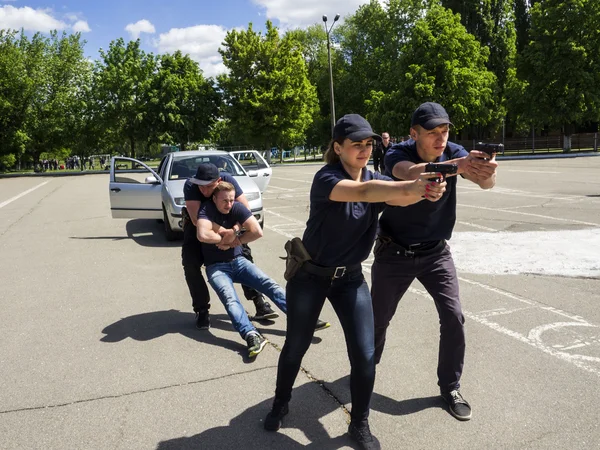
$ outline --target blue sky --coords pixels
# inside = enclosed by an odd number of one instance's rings
[[[224,71],[218,49],[228,30],[235,28],[246,28],[251,21],[255,29],[262,30],[267,19],[271,20],[282,29],[304,27],[321,21],[322,14],[326,14],[331,19],[339,12],[343,17],[356,11],[357,7],[369,0],[138,0],[106,0],[102,1],[80,0],[0,0],[0,29],[25,29],[28,33],[41,32],[46,33],[52,29],[81,32],[86,42],[86,55],[93,59],[98,58],[98,48],[107,48],[110,41],[122,37],[126,40],[140,38],[144,49],[156,53],[172,52],[179,49],[198,61],[206,76],[213,76]]]

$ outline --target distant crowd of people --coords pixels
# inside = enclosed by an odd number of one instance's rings
[[[63,170],[67,169],[72,170],[79,169],[83,170],[87,169],[91,170],[96,169],[96,163],[99,162],[99,170],[104,170],[106,163],[106,158],[103,156],[99,158],[89,157],[71,156],[65,159],[64,164],[60,164],[58,159],[45,159],[39,162],[36,166],[36,171],[50,171]]]

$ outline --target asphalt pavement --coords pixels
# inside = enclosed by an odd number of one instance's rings
[[[261,426],[274,394],[277,361],[285,336],[285,317],[256,325],[271,342],[255,360],[247,359],[245,343],[233,329],[215,294],[213,298],[211,330],[197,331],[180,261],[181,242],[165,242],[160,223],[150,220],[115,220],[110,217],[107,173],[72,177],[28,177],[0,179],[0,273],[2,320],[0,331],[0,368],[4,387],[0,391],[0,449],[326,449],[355,448],[346,435],[349,403],[349,365],[342,329],[329,303],[321,314],[333,327],[316,333],[296,383],[289,412],[279,433],[266,433]],[[439,327],[434,303],[417,281],[406,294],[391,325],[382,362],[378,366],[370,423],[385,449],[600,449],[600,216],[600,158],[583,158],[501,161],[496,188],[487,192],[464,180],[459,181],[457,227],[450,243],[458,268],[467,332],[467,351],[461,391],[474,408],[471,422],[458,422],[447,411],[438,394],[436,373]],[[284,286],[282,257],[285,240],[302,234],[308,214],[310,183],[319,165],[275,166],[272,181],[264,196],[266,214],[264,238],[251,245],[256,263],[268,274]],[[362,266],[368,281],[372,258]],[[254,304],[243,300],[250,313]]]

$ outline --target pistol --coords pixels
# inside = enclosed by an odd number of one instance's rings
[[[428,163],[425,167],[425,172],[436,172],[442,174],[442,178],[431,178],[428,180],[440,182],[444,181],[447,175],[456,174],[458,170],[458,165],[456,164]]]
[[[504,151],[504,145],[502,144],[495,144],[479,142],[476,145],[476,150],[478,150],[486,153],[491,157],[496,153],[503,153]]]

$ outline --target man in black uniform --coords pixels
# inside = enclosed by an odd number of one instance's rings
[[[198,212],[202,203],[211,199],[215,187],[222,181],[227,181],[235,187],[235,200],[243,204],[246,208],[250,209],[248,202],[239,185],[233,176],[226,172],[219,172],[215,164],[205,163],[199,165],[195,177],[189,178],[184,185],[185,208],[183,214],[183,222],[184,238],[182,248],[182,263],[185,277],[192,299],[193,308],[196,315],[196,327],[200,329],[208,329],[210,325],[209,311],[210,305],[210,297],[207,285],[200,268],[204,263],[201,244],[198,240],[196,227]],[[247,286],[243,286],[244,294],[247,299],[254,302],[256,309],[254,319],[258,320],[275,318],[279,316],[264,299],[263,295]],[[246,244],[243,248],[243,256],[253,263],[250,249]]]
[[[390,137],[388,132],[381,133],[382,141],[378,142],[373,152],[373,156],[374,170],[383,174],[385,173],[385,162],[384,162],[387,151],[391,148],[392,144]]]
[[[465,352],[464,318],[459,297],[458,279],[452,256],[446,240],[450,239],[456,219],[456,176],[448,176],[445,192],[428,201],[423,201],[404,207],[387,208],[382,214],[379,223],[379,234],[374,252],[375,261],[372,267],[372,293],[375,333],[375,362],[379,362],[383,352],[387,329],[401,299],[416,277],[433,298],[439,316],[440,326],[439,356],[437,374],[442,398],[448,403],[450,413],[459,420],[470,420],[472,408],[459,391]],[[490,189],[495,185],[497,163],[494,157],[478,151],[467,152],[462,146],[447,141],[451,123],[445,110],[440,104],[428,102],[421,105],[412,115],[410,140],[394,145],[386,155],[387,174],[398,180],[413,180],[425,172],[427,163],[458,164],[458,174],[485,189]]]

